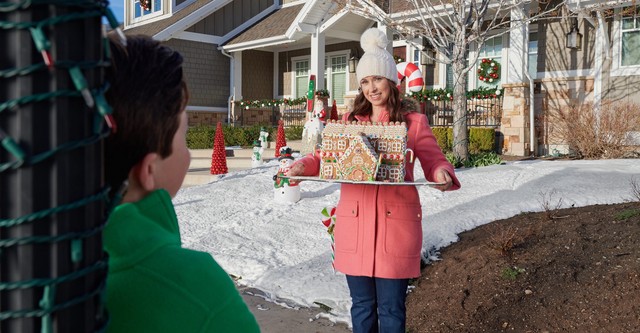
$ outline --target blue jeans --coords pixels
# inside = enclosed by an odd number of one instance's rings
[[[406,313],[406,308],[405,304],[408,279],[389,279],[346,275],[347,283],[349,288],[352,301],[351,313],[353,329],[353,333],[405,333]]]

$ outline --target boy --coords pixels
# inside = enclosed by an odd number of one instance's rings
[[[182,70],[182,56],[148,37],[136,36],[127,38],[127,45],[123,46],[115,37],[110,40],[112,64],[106,71],[106,78],[110,84],[106,97],[113,108],[117,131],[106,140],[106,180],[114,190],[126,186],[121,203],[112,213],[103,234],[104,246],[110,257],[106,300],[110,318],[108,332],[259,332],[258,325],[239,294],[232,280],[209,254],[182,248],[177,219],[171,200],[179,190],[189,166],[190,154],[186,146],[187,118],[185,108],[189,97]]]

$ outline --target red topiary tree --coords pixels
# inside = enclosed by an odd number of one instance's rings
[[[276,141],[275,154],[275,158],[280,157],[280,149],[285,146],[287,145],[286,142],[284,127],[284,124],[282,120],[280,120],[278,125]]]
[[[215,132],[214,143],[210,173],[215,175],[218,174],[226,174],[228,171],[226,160],[226,153],[225,149],[224,136],[221,122],[218,122],[217,127]]]
[[[332,120],[339,120],[339,116],[338,113],[335,99],[334,98],[331,111],[330,118]]]

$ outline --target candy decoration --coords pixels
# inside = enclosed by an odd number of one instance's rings
[[[332,260],[332,267],[335,273],[335,263],[334,265],[335,257],[335,246],[334,231],[336,220],[336,207],[324,207],[321,212],[324,217],[322,221],[323,225],[327,226],[327,231],[330,236],[331,240]]]
[[[315,75],[311,74],[309,80],[309,86],[307,97],[307,112],[312,112],[313,110],[313,105],[315,89]]]
[[[411,62],[402,62],[397,64],[398,76],[398,82],[401,82],[406,76],[408,83],[408,90],[414,92],[418,92],[422,90],[424,85],[424,80],[421,72],[417,65]]]
[[[275,158],[280,157],[280,152],[281,148],[286,146],[287,145],[286,140],[284,128],[284,124],[282,120],[280,120],[278,125],[277,132],[276,142],[275,153]]]
[[[226,160],[226,153],[224,140],[224,136],[221,122],[218,122],[217,127],[215,132],[214,143],[210,173],[214,175],[219,174],[226,174],[228,171]]]

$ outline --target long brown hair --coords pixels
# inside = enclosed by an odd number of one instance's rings
[[[389,112],[390,120],[392,122],[404,122],[404,116],[401,110],[401,98],[399,90],[393,81],[387,79],[387,83],[390,88],[390,92],[386,108]],[[350,121],[356,120],[355,115],[363,116],[371,116],[372,112],[372,105],[365,97],[361,90],[360,93],[355,97],[353,110],[347,119]]]

